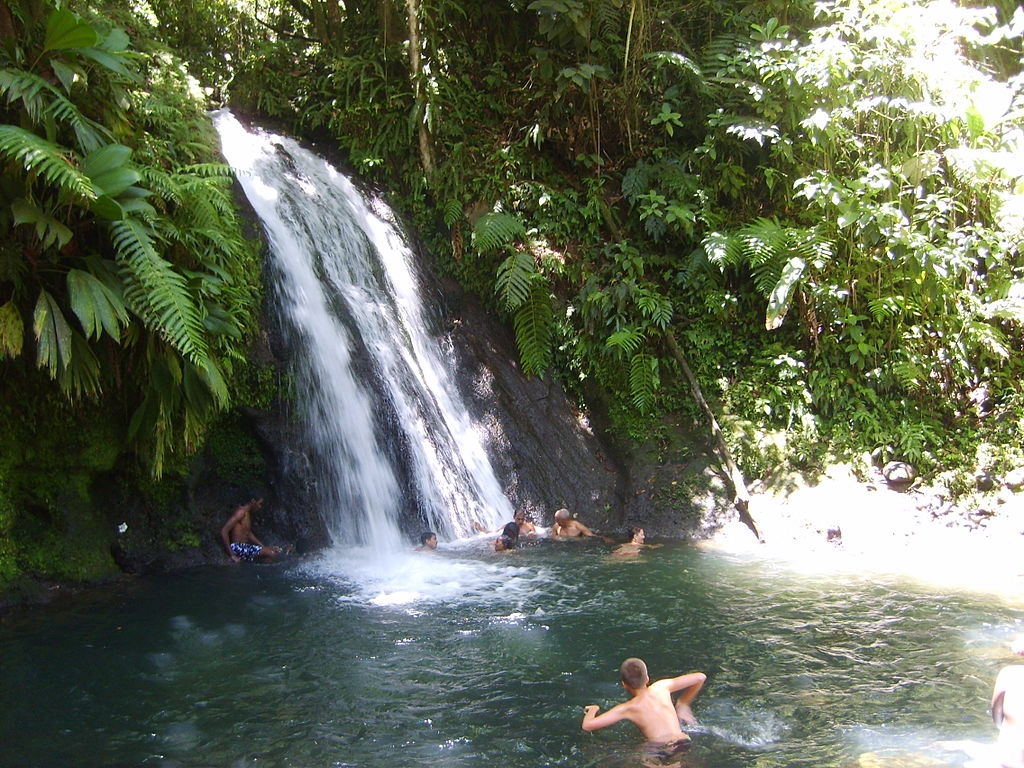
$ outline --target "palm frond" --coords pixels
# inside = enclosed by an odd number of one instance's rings
[[[97,397],[102,391],[101,369],[99,361],[86,339],[79,333],[72,330],[71,337],[71,363],[59,371],[57,378],[58,384],[64,392],[74,397]]]
[[[79,320],[87,338],[98,338],[104,332],[119,342],[121,328],[128,324],[130,317],[118,286],[105,283],[89,272],[72,268],[67,274],[66,280],[72,310]]]
[[[67,322],[59,305],[49,292],[42,290],[37,300],[33,315],[33,327],[37,348],[37,366],[46,370],[52,379],[57,379],[63,370],[70,364],[72,356],[72,329]]]

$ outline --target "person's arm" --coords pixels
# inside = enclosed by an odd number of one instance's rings
[[[584,731],[591,732],[614,724],[624,719],[628,719],[628,701],[613,707],[609,710],[599,715],[597,714],[600,708],[596,705],[588,705],[584,707],[584,714],[581,726]]]
[[[701,689],[706,680],[706,674],[701,672],[695,672],[682,675],[667,681],[667,689],[671,692],[682,691],[675,701],[675,708],[681,719],[688,724],[696,724],[696,719],[691,710],[690,705]]]
[[[609,537],[595,533],[585,525],[576,520],[578,528],[584,536],[591,537],[600,538],[606,543],[614,543],[613,539]]]

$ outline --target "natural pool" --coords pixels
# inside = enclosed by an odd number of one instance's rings
[[[435,554],[340,551],[284,565],[212,568],[132,581],[7,616],[0,626],[3,684],[0,688],[0,763],[6,766],[509,766],[638,766],[639,734],[626,722],[591,735],[578,728],[584,703],[607,707],[623,698],[616,671],[625,655],[643,656],[655,677],[703,669],[709,680],[693,707],[700,722],[687,764],[706,768],[882,765],[964,765],[964,756],[928,749],[935,739],[993,740],[994,730],[986,710],[994,674],[1008,660],[1005,645],[1024,623],[1024,610],[986,597],[911,586],[894,579],[811,576],[674,542],[632,558],[613,557],[610,544],[541,541],[514,553],[493,554],[480,539],[447,546]],[[872,751],[883,763],[857,760]]]

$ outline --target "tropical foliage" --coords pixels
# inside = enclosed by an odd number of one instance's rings
[[[1024,17],[1013,2],[982,7],[939,0],[884,2],[596,0],[385,0],[340,4],[213,2],[196,7],[153,0],[145,7],[154,32],[183,54],[211,98],[291,125],[296,132],[334,138],[360,172],[393,188],[450,271],[510,318],[527,373],[556,375],[583,398],[593,383],[610,395],[610,407],[622,430],[640,435],[665,414],[683,410],[699,416],[664,334],[673,333],[702,385],[724,414],[745,465],[758,472],[756,434],[783,431],[788,455],[808,459],[832,449],[908,459],[926,467],[950,461],[941,450],[968,452],[1019,419],[1021,323],[1021,36]],[[132,205],[151,203],[145,178],[97,196],[126,210],[105,229],[124,266],[151,270],[158,307],[124,306],[153,327],[198,378],[212,379],[196,317],[211,314],[155,263]],[[61,371],[61,329],[46,292],[35,296],[45,370]],[[35,172],[68,195],[82,180],[45,161],[53,155],[20,136],[21,146],[2,139],[6,154],[40,152]],[[122,320],[97,297],[96,312],[79,320],[107,338]],[[60,231],[40,208],[17,214],[59,250]],[[116,170],[130,157],[107,149],[95,159]],[[68,117],[69,144],[82,159],[97,147],[81,144]],[[131,67],[104,73],[129,93]]]
[[[907,459],[927,473],[954,467],[963,477],[1024,462],[1018,434],[1024,423],[1024,165],[1024,12],[1011,0],[969,3],[950,0],[369,0],[214,0],[196,4],[154,0],[0,0],[0,212],[7,234],[0,243],[0,361],[8,400],[52,386],[77,409],[92,401],[123,417],[123,433],[145,446],[156,469],[171,450],[194,443],[239,378],[237,362],[253,322],[258,268],[241,236],[204,108],[221,104],[337,146],[361,175],[388,188],[446,270],[489,302],[514,328],[525,373],[556,378],[582,402],[606,409],[619,437],[641,440],[682,419],[704,420],[710,402],[733,455],[751,478],[786,463],[814,469],[830,454]]]
[[[281,34],[266,49],[241,55],[230,98],[291,121],[299,131],[328,131],[361,170],[403,193],[426,233],[442,222],[448,238],[432,243],[463,282],[489,297],[513,321],[525,371],[554,373],[583,396],[589,379],[609,391],[622,427],[639,435],[664,414],[692,408],[676,363],[663,344],[664,332],[674,331],[704,386],[723,410],[745,464],[755,474],[781,457],[758,457],[770,449],[807,462],[832,450],[911,460],[924,468],[963,461],[980,441],[1006,442],[1021,415],[1022,275],[1021,48],[1024,14],[1011,2],[985,8],[948,2],[661,2],[657,0],[533,0],[511,3],[436,0],[419,4],[365,3],[325,18],[292,5],[262,6],[262,23]],[[267,87],[266,74],[273,57],[288,68],[287,84]],[[779,450],[750,437],[781,432],[789,438]],[[416,23],[416,70],[406,49],[410,21]]]
[[[109,17],[81,8],[81,13],[36,0],[5,3],[0,26],[0,93],[3,97],[0,130],[0,217],[8,234],[0,250],[0,361],[8,382],[32,382],[36,368],[52,380],[60,393],[74,401],[103,399],[129,414],[124,439],[146,449],[151,467],[159,474],[168,451],[195,445],[212,416],[228,404],[231,366],[241,355],[255,316],[254,252],[242,237],[230,191],[230,169],[217,162],[216,144],[200,99],[195,99],[183,67],[166,49],[134,49],[126,32]]]

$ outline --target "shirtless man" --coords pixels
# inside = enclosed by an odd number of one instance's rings
[[[262,508],[264,502],[262,498],[254,498],[234,511],[222,528],[220,534],[225,550],[234,562],[244,561],[249,562],[274,560],[282,551],[281,547],[266,547],[252,531],[252,513]]]
[[[992,715],[999,732],[996,744],[996,752],[1001,768],[1024,768],[1024,665],[1009,665],[1001,669],[996,678],[991,704]],[[1016,655],[1024,655],[1024,638],[1020,638],[1010,647]]]
[[[554,513],[554,521],[551,531],[551,536],[555,537],[568,538],[592,537],[601,538],[607,542],[611,542],[611,539],[594,533],[585,525],[572,517],[567,509],[563,508],[558,510]]]
[[[681,722],[692,724],[696,723],[690,705],[707,679],[704,673],[696,672],[650,682],[645,662],[637,658],[628,658],[620,666],[621,683],[632,698],[598,715],[599,706],[593,705],[584,706],[584,715],[581,725],[584,730],[590,732],[624,720],[634,723],[641,731],[651,748],[661,756],[672,755],[689,747],[690,737],[682,731]],[[682,692],[673,705],[672,693]]]

